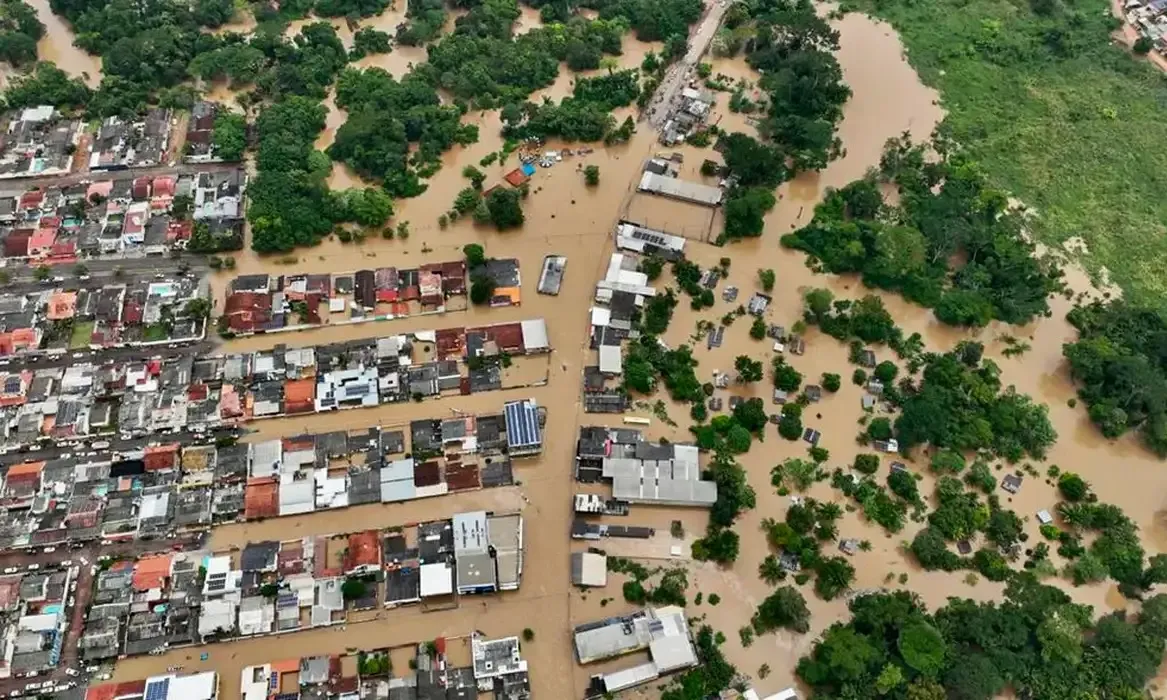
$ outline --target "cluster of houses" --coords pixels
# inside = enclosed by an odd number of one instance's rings
[[[241,700],[325,700],[329,697],[350,700],[474,700],[489,692],[494,700],[531,700],[527,661],[522,658],[520,641],[516,636],[490,640],[476,632],[470,639],[471,666],[455,666],[451,653],[460,640],[443,637],[415,645],[352,652],[341,655],[302,657],[245,667],[241,674]]]
[[[85,151],[80,152],[86,130],[85,124],[81,119],[68,117],[54,107],[43,105],[9,112],[3,115],[3,132],[0,136],[0,179],[65,175],[77,171],[103,171],[164,165],[170,141],[173,113],[166,109],[151,109],[143,116],[130,120],[115,116],[104,119],[88,137]]]
[[[0,295],[0,360],[39,355],[59,355],[69,351],[123,347],[146,347],[154,345],[194,342],[205,337],[207,316],[209,311],[208,288],[199,279],[185,276],[158,277],[151,279],[112,280],[103,286],[68,289],[64,287]]]
[[[199,673],[187,674],[169,673],[132,681],[114,682],[91,685],[86,689],[84,700],[173,700],[219,700],[219,677],[215,671],[204,671]]]
[[[39,369],[22,369],[17,363],[0,368],[0,452],[16,450],[40,443],[120,436],[126,439],[162,433],[203,432],[239,426],[260,419],[366,407],[446,395],[459,395],[538,384],[546,380],[546,355],[551,351],[544,320],[532,320],[467,328],[451,328],[299,348],[276,347],[272,349],[231,355],[158,357],[142,360],[107,359]],[[525,362],[539,363],[542,357],[542,376],[531,378]]]
[[[1126,21],[1139,32],[1141,36],[1148,38],[1157,52],[1167,57],[1167,0],[1125,0],[1123,7]]]
[[[69,264],[88,259],[135,257],[158,255],[187,248],[197,229],[203,229],[224,249],[241,247],[246,172],[239,170],[163,175],[102,174],[99,179],[45,188],[16,187],[0,190],[0,243],[4,259],[39,265]]]
[[[237,336],[285,330],[296,330],[325,324],[385,320],[421,314],[465,310],[468,289],[466,262],[460,260],[422,265],[417,268],[386,267],[336,275],[324,274],[304,274],[273,276],[262,274],[238,276],[229,286],[220,321],[220,331]],[[519,306],[521,283],[518,260],[489,260],[474,273],[490,277],[495,287],[491,306]]]
[[[597,364],[584,368],[584,408],[587,413],[623,413],[629,405],[627,395],[620,387],[623,371],[623,342],[638,337],[634,321],[642,312],[646,301],[657,293],[645,274],[638,269],[639,255],[653,255],[668,261],[676,260],[684,256],[685,239],[662,232],[642,227],[634,223],[621,221],[616,226],[616,245],[619,252],[612,254],[604,277],[597,283],[594,304],[590,309],[590,345],[597,353]]]
[[[0,576],[0,644],[3,650],[0,654],[0,678],[29,677],[54,669],[59,663],[73,605],[73,595],[77,585],[78,568],[70,565],[57,567],[31,567],[26,571]]]
[[[666,146],[672,146],[683,141],[691,134],[702,129],[710,116],[715,100],[713,93],[708,90],[700,89],[695,84],[685,87],[682,91],[678,106],[669,116],[660,132],[659,141]]]
[[[0,500],[8,515],[0,526],[0,549],[23,549],[99,540],[106,542],[165,538],[181,532],[202,531],[220,523],[296,515],[363,504],[400,502],[455,492],[513,484],[512,459],[541,453],[545,412],[530,399],[505,403],[502,413],[415,420],[405,426],[299,436],[249,444],[155,444],[134,451],[70,453],[53,459],[12,465],[3,472]]]
[[[79,644],[80,657],[87,662],[165,652],[168,648],[292,632],[345,623],[349,612],[419,603],[456,604],[459,596],[518,589],[523,568],[523,520],[520,514],[477,511],[407,527],[249,543],[243,549],[217,553],[203,551],[163,552],[111,563],[98,571]]]

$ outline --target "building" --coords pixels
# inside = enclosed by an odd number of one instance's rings
[[[654,194],[703,206],[714,207],[721,205],[723,195],[722,189],[716,187],[665,176],[650,172],[644,172],[638,187],[638,191]]]
[[[493,560],[491,556],[488,538],[486,512],[478,512],[458,514],[453,517],[454,552],[456,563],[457,590],[459,594],[466,594],[495,591],[497,587],[497,579]]]
[[[591,552],[578,552],[571,555],[571,580],[573,585],[588,587],[604,587],[607,582],[607,559],[605,555]]]
[[[622,221],[616,226],[616,246],[621,250],[646,255],[656,256],[670,261],[679,259],[684,256],[685,239],[662,231],[642,227],[634,223]]]
[[[689,631],[684,609],[674,606],[651,608],[627,616],[611,618],[575,627],[574,644],[579,663],[586,664],[613,658],[648,649],[650,660],[646,663],[594,677],[588,696],[613,693],[650,682],[664,675],[697,665],[698,660]]]
[[[694,445],[673,443],[657,444],[640,440],[633,444],[613,444],[609,455],[602,460],[602,477],[612,481],[614,499],[630,503],[709,507],[717,500],[717,488],[714,482],[702,479],[698,448]]]
[[[492,681],[499,677],[527,673],[527,662],[521,658],[519,638],[510,637],[489,641],[476,633],[471,639],[471,654],[475,681]]]
[[[91,685],[86,691],[84,700],[216,700],[219,696],[219,679],[217,673],[212,670],[199,673],[184,675],[168,674],[137,681]]]
[[[537,404],[532,398],[504,403],[505,426],[508,452],[512,457],[529,456],[539,454],[542,450],[542,436],[539,411]]]
[[[24,109],[7,115],[7,123],[0,137],[0,179],[65,175],[72,171],[74,159],[73,152],[79,140],[83,124],[80,120],[67,119],[52,106],[46,105]]]

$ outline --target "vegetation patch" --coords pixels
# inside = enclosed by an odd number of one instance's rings
[[[955,598],[931,615],[915,595],[905,591],[860,596],[850,603],[851,620],[831,626],[797,667],[797,673],[817,697],[942,699],[985,700],[1012,688],[1017,696],[1046,700],[1093,697],[1142,698],[1144,685],[1154,676],[1164,651],[1167,634],[1167,597],[1160,595],[1147,601],[1136,617],[1117,612],[1093,621],[1090,607],[1076,604],[1062,591],[1039,583],[1028,573],[1007,585],[1005,601],[983,603]]]
[[[1167,122],[1161,117],[1167,89],[1161,73],[1144,60],[1132,57],[1110,37],[1118,24],[1105,0],[1038,0],[1020,3],[1003,0],[915,2],[911,0],[848,0],[844,8],[870,12],[891,22],[903,38],[909,59],[926,84],[938,87],[948,112],[944,131],[981,165],[995,186],[1007,191],[1038,212],[1029,225],[1042,241],[1057,245],[1073,237],[1086,242],[1089,252],[1084,261],[1095,273],[1104,265],[1129,299],[1161,309],[1166,307],[1167,205],[1157,178],[1167,167],[1167,154],[1160,146],[1167,138]]]

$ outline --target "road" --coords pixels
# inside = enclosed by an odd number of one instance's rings
[[[188,344],[182,344],[174,348],[166,346],[112,348],[97,350],[79,350],[56,356],[23,357],[0,360],[0,370],[16,368],[34,370],[68,366],[85,362],[100,363],[117,360],[122,362],[158,358],[173,359],[194,354],[201,357],[214,351],[217,346],[216,341],[210,339]]]
[[[100,452],[128,452],[142,449],[151,443],[175,443],[182,445],[211,442],[220,437],[228,437],[239,438],[245,431],[230,429],[223,429],[209,433],[198,434],[190,432],[183,432],[167,435],[155,434],[127,439],[113,438],[104,440],[110,443],[110,447]],[[78,451],[78,443],[67,444],[53,443],[48,447],[23,451],[15,451],[0,455],[0,466],[8,466],[24,462],[55,459]],[[101,437],[94,437],[93,441],[102,441]],[[0,563],[4,560],[0,555]]]
[[[62,176],[53,176],[30,178],[11,179],[0,181],[0,196],[15,196],[32,189],[61,188],[77,184],[125,178],[136,178],[144,176],[180,175],[204,172],[225,172],[235,170],[243,166],[239,163],[207,163],[196,164],[164,165],[120,171],[80,172]]]
[[[651,125],[659,131],[667,121],[670,114],[680,106],[681,92],[695,73],[695,69],[706,52],[720,25],[730,2],[718,1],[709,4],[705,13],[695,31],[690,35],[688,51],[683,59],[671,65],[663,78],[645,115]]]
[[[67,265],[72,277],[72,268],[82,264],[86,269],[89,280],[74,279],[65,284],[73,289],[81,286],[100,287],[113,277],[138,273],[148,273],[152,275],[157,273],[176,272],[184,266],[196,272],[203,272],[209,269],[206,256],[192,254],[178,258],[168,256],[144,256],[111,259],[107,258],[86,260],[57,265],[58,268]],[[4,288],[5,293],[18,292],[21,286],[29,287],[28,291],[44,290],[46,283],[37,281],[37,270],[40,265],[31,265],[23,261],[10,260],[0,268],[8,274],[9,285]]]

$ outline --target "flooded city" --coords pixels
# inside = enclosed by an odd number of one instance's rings
[[[604,484],[576,484],[573,472],[581,426],[623,427],[635,416],[648,441],[691,442],[689,405],[670,400],[663,389],[651,397],[635,397],[629,414],[585,414],[581,387],[586,367],[596,364],[588,320],[615,245],[612,232],[621,219],[688,239],[684,255],[703,269],[729,266],[719,283],[753,293],[760,270],[773,269],[776,279],[764,320],[790,328],[802,318],[806,290],[827,287],[838,300],[877,294],[906,336],[919,332],[927,351],[947,352],[963,340],[977,340],[1000,370],[1000,383],[1045,405],[1059,438],[1019,492],[1000,496],[1022,519],[1031,542],[1040,541],[1038,512],[1053,511],[1060,498],[1047,467],[1081,475],[1102,503],[1118,504],[1137,525],[1149,555],[1167,548],[1164,465],[1132,436],[1105,439],[1078,402],[1062,346],[1078,337],[1065,316],[1080,293],[1102,297],[1064,250],[1067,293],[1050,298],[1050,315],[1020,328],[995,321],[971,332],[941,323],[931,311],[894,294],[865,288],[859,277],[814,273],[804,253],[780,246],[779,237],[809,223],[822,197],[877,168],[887,140],[906,134],[925,142],[945,115],[939,94],[918,80],[892,27],[860,13],[830,19],[839,36],[838,61],[850,92],[838,130],[842,154],[819,172],[803,172],[779,188],[762,236],[713,245],[724,226],[724,209],[686,203],[637,191],[647,161],[658,153],[679,154],[679,178],[718,187],[718,175],[702,175],[702,161],[723,159],[717,150],[685,144],[661,146],[658,132],[643,120],[628,143],[603,146],[536,168],[528,180],[522,227],[500,232],[466,218],[438,224],[467,182],[462,170],[505,148],[500,110],[468,111],[462,122],[478,126],[478,142],[448,149],[422,195],[394,201],[393,222],[408,222],[409,236],[344,243],[335,235],[284,254],[256,254],[247,241],[230,268],[210,273],[211,317],[222,314],[234,279],[248,275],[349,274],[364,268],[411,268],[463,258],[465,246],[479,244],[490,258],[516,260],[522,275],[522,303],[502,308],[473,304],[448,312],[358,323],[323,321],[314,327],[215,340],[220,356],[314,346],[444,328],[545,320],[550,357],[531,369],[516,365],[514,382],[495,391],[267,419],[247,425],[242,442],[252,444],[305,434],[407,425],[413,420],[496,413],[504,403],[529,399],[546,411],[541,454],[513,462],[514,484],[400,503],[378,503],[215,526],[203,546],[211,552],[238,552],[250,543],[322,536],[447,519],[468,511],[519,512],[524,520],[522,584],[516,589],[479,597],[459,596],[455,606],[435,611],[419,606],[383,609],[331,626],[118,659],[112,681],[138,680],[172,670],[218,672],[221,698],[239,698],[242,669],[284,659],[390,647],[473,633],[506,638],[529,628],[534,635],[523,647],[534,698],[585,697],[594,675],[609,671],[609,664],[577,664],[572,631],[577,625],[640,610],[620,593],[630,574],[611,571],[603,588],[573,586],[570,556],[595,546],[614,556],[688,571],[688,598],[704,597],[685,611],[725,635],[724,655],[762,696],[802,684],[794,669],[827,627],[848,619],[848,595],[825,602],[805,587],[811,627],[805,635],[783,629],[746,640],[737,634],[774,587],[758,576],[759,565],[774,553],[762,521],[781,517],[792,501],[772,485],[771,470],[786,459],[806,456],[805,444],[773,435],[739,456],[757,503],[737,519],[741,550],[732,566],[693,560],[689,546],[707,530],[706,509],[637,504],[623,521],[655,531],[648,539],[571,540],[574,494],[611,494]],[[908,521],[903,531],[891,536],[850,506],[838,522],[838,538],[869,541],[871,548],[853,553],[854,591],[910,589],[932,610],[954,595],[986,602],[1002,598],[1005,585],[962,571],[924,571],[906,549],[927,522]],[[866,448],[854,439],[866,419],[862,388],[851,384],[848,346],[812,327],[802,334],[807,352],[786,358],[812,384],[826,372],[844,376],[843,387],[804,409],[803,424],[819,432],[831,465],[850,465]],[[698,380],[707,383],[744,355],[770,363],[772,342],[751,338],[748,317],[728,326],[718,347],[707,347],[701,326],[738,308],[718,291],[713,307],[696,311],[682,301],[661,339],[667,347],[692,346]],[[102,77],[101,59],[73,46],[71,29],[41,0],[31,2],[47,29],[39,55],[95,87]],[[642,42],[627,34],[615,66],[575,73],[562,66],[556,83],[531,95],[532,102],[570,97],[574,81],[640,65],[665,43]],[[1076,586],[1055,576],[1047,581],[1100,614],[1132,605],[1112,581]],[[390,53],[370,55],[354,63],[401,77],[428,58],[426,48],[395,45]],[[360,22],[331,21],[347,47],[358,24],[390,32],[407,19],[404,1]],[[757,134],[757,118],[725,108],[726,93],[719,94],[711,121],[723,131]],[[756,86],[760,76],[741,58],[707,57],[714,75]],[[567,258],[561,289],[553,296],[536,292],[545,255]],[[347,118],[329,91],[326,124],[314,147],[328,149]],[[334,189],[372,186],[343,162],[334,162],[327,184]],[[729,384],[727,397],[771,399],[773,387],[766,381]],[[931,493],[936,479],[927,467],[928,452],[917,449],[907,467],[923,476],[921,493]],[[482,168],[490,189],[519,164],[513,156]],[[825,502],[843,500],[827,479],[801,494]],[[523,6],[516,34],[543,26],[538,10]],[[247,33],[256,27],[248,12],[217,31]],[[233,106],[236,91],[218,83],[209,87],[211,98]],[[658,682],[623,695],[659,698]],[[584,181],[587,166],[599,166],[599,184]],[[616,122],[637,114],[634,106],[615,109]],[[898,360],[889,348],[879,346],[876,360]],[[578,148],[552,139],[542,149]],[[1021,355],[1008,352],[1019,339],[1029,348]],[[295,20],[288,27],[289,37],[310,20]],[[461,11],[453,11],[443,30],[449,33]],[[667,271],[656,287],[672,284]]]

